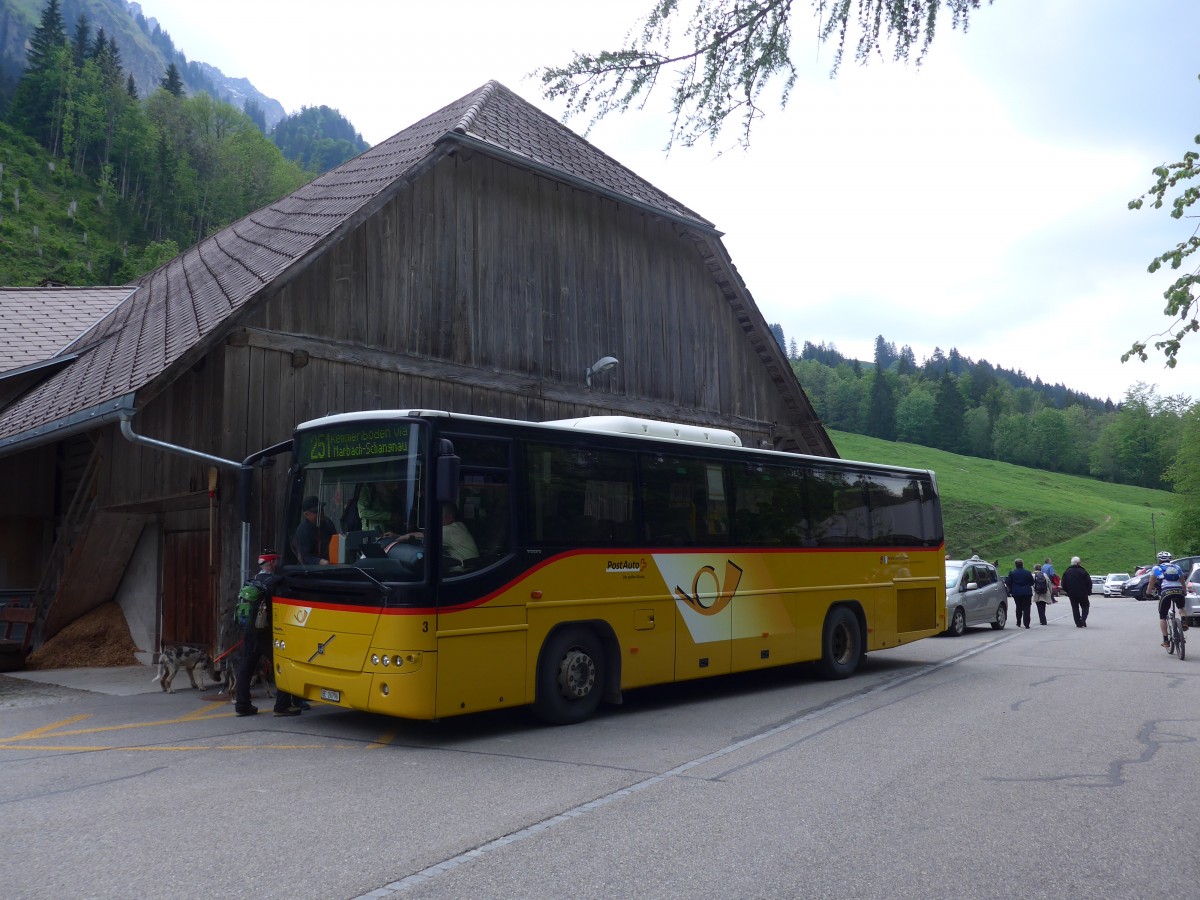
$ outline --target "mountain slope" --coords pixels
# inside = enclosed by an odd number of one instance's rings
[[[61,0],[62,13],[69,37],[73,36],[80,13],[87,15],[93,37],[100,27],[118,45],[124,70],[132,75],[140,95],[144,97],[158,87],[169,64],[173,61],[178,67],[188,95],[203,91],[240,109],[248,99],[263,109],[268,132],[286,113],[281,103],[259,92],[246,78],[231,78],[212,65],[189,60],[155,19],[144,17],[140,4],[117,0]],[[25,43],[39,24],[46,0],[0,0],[0,95],[7,98],[25,66]]]

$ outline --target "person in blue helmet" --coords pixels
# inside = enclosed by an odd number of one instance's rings
[[[1147,593],[1153,595],[1157,593],[1158,599],[1158,609],[1162,641],[1161,646],[1170,649],[1170,644],[1167,638],[1167,620],[1170,604],[1174,603],[1180,610],[1184,605],[1186,590],[1183,582],[1184,574],[1180,566],[1173,563],[1171,554],[1165,550],[1157,554],[1157,564],[1151,572]]]

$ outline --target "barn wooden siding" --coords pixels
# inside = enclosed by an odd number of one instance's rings
[[[791,416],[700,253],[695,238],[675,224],[483,156],[459,154],[444,160],[304,268],[229,335],[224,351],[222,443],[217,455],[238,458],[288,438],[297,423],[328,414],[360,410],[419,407],[532,420],[618,413],[734,428],[746,442],[773,441],[775,424]],[[252,542],[256,547],[280,543],[285,463],[259,477]],[[233,594],[241,535],[234,505],[222,503],[223,595]],[[585,385],[584,370],[602,355],[616,355],[621,365]],[[215,370],[218,352],[204,370]]]
[[[690,237],[677,225],[482,156],[451,156],[309,266],[251,318],[228,375],[255,384],[253,349],[308,354],[307,367],[280,372],[277,364],[261,363],[266,378],[279,371],[277,398],[288,423],[347,409],[421,405],[530,419],[615,411],[734,427],[747,439],[770,439],[772,422],[787,422],[788,412]],[[585,368],[606,353],[619,357],[622,365],[598,378],[591,392],[584,385]],[[245,420],[258,413],[249,397]],[[429,382],[443,382],[431,397]]]

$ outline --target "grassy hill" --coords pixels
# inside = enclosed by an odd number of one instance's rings
[[[829,431],[836,447],[844,458],[934,469],[942,496],[947,552],[957,559],[975,552],[986,559],[998,562],[1005,573],[1016,557],[1039,563],[1049,555],[1060,575],[1075,554],[1080,556],[1089,573],[1130,572],[1134,566],[1152,562],[1156,546],[1150,516],[1155,515],[1159,549],[1168,549],[1181,556],[1193,548],[1164,547],[1162,539],[1171,494],[1164,491],[1114,484],[949,453],[917,445],[885,441],[851,433]]]

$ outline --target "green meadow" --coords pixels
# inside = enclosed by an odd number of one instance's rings
[[[934,470],[942,499],[947,554],[958,559],[976,552],[986,560],[997,561],[1002,572],[1007,572],[1016,557],[1039,563],[1049,556],[1060,574],[1077,554],[1089,573],[1132,572],[1135,566],[1151,563],[1157,549],[1168,549],[1176,555],[1191,554],[1195,548],[1165,546],[1164,535],[1171,494],[1165,491],[1115,484],[950,453],[914,444],[891,442],[852,433],[829,431],[841,457]]]

